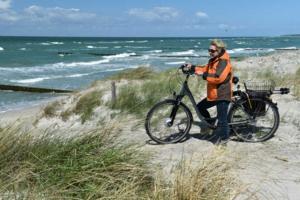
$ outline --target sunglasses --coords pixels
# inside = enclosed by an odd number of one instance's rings
[[[208,49],[208,52],[213,53],[217,52],[217,50],[212,49]]]

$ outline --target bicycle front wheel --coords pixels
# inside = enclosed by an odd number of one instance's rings
[[[158,103],[148,112],[145,123],[145,128],[148,135],[152,140],[158,143],[162,144],[175,143],[183,139],[188,133],[191,127],[192,123],[192,115],[189,109],[182,102],[177,106],[177,101],[169,99]]]
[[[270,101],[263,99],[257,98],[253,98],[249,100],[242,100],[233,105],[233,106],[230,110],[228,115],[229,121],[231,128],[238,138],[244,141],[251,142],[261,142],[265,141],[269,139],[273,136],[277,129],[279,125],[279,115],[278,111],[277,106]]]

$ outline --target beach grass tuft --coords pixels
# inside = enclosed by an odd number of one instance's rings
[[[185,199],[192,200],[204,199],[215,200],[222,200],[233,199],[243,192],[244,188],[242,188],[242,185],[238,185],[236,180],[233,176],[230,171],[232,168],[232,163],[224,158],[225,152],[223,149],[217,149],[213,154],[207,157],[200,160],[197,165],[193,165],[191,161],[182,160],[177,166],[174,171],[174,180],[172,180],[167,184],[163,181],[156,180],[156,184],[154,194],[155,199],[164,199],[181,200]]]
[[[80,114],[82,123],[84,123],[92,117],[93,111],[96,107],[100,106],[102,102],[101,100],[102,92],[100,91],[92,91],[80,97],[80,98],[76,104],[75,109],[74,107],[73,112],[76,114]],[[67,111],[66,115],[66,117],[68,113]]]
[[[135,69],[129,69],[116,74],[109,77],[107,78],[110,80],[119,80],[123,79],[128,80],[142,80],[149,79],[156,76],[157,72],[156,72],[152,69],[148,67],[139,67]]]
[[[61,105],[62,104],[58,101],[53,101],[55,102],[50,103],[44,108],[43,113],[43,117],[53,117],[57,115],[57,111],[58,111]]]
[[[136,149],[129,145],[117,145],[113,143],[116,131],[114,123],[86,133],[71,138],[65,139],[60,138],[47,131],[38,136],[34,136],[29,132],[22,130],[21,126],[12,126],[4,128],[0,130],[0,156],[1,160],[0,167],[0,193],[1,199],[49,199],[53,198],[58,199],[97,199],[101,198],[118,199],[146,199],[153,184],[153,179],[150,175],[145,166],[145,156],[142,156]]]

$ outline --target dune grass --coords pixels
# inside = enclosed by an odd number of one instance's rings
[[[241,188],[244,186],[238,184],[236,180],[233,176],[231,171],[233,163],[223,158],[228,157],[228,152],[224,151],[224,149],[217,149],[211,155],[199,161],[197,165],[191,163],[194,161],[182,160],[174,170],[174,180],[170,180],[169,184],[166,185],[165,181],[159,182],[157,179],[154,194],[155,199],[159,199],[182,200],[200,200],[204,199],[211,200],[221,200],[234,199],[239,195],[244,192],[245,188]]]
[[[84,123],[92,117],[93,111],[96,107],[100,106],[102,102],[101,100],[102,92],[100,91],[92,91],[80,97],[74,109],[73,110],[74,113],[77,114],[81,115],[81,119],[82,123]]]
[[[230,174],[230,164],[223,159],[223,154],[216,154],[202,160],[195,166],[188,162],[183,161],[178,164],[171,180],[166,181],[165,174],[161,176],[153,176],[153,169],[160,169],[154,166],[150,167],[146,164],[149,157],[141,153],[134,147],[130,145],[123,145],[114,143],[118,128],[113,123],[109,126],[102,127],[94,131],[87,132],[71,138],[60,138],[47,131],[35,136],[30,132],[24,131],[21,126],[11,126],[0,129],[0,199],[7,199],[154,199],[158,200],[209,199],[232,199],[238,192],[234,177]]]
[[[1,199],[13,199],[17,196],[17,199],[94,199],[102,198],[111,199],[138,199],[137,197],[145,199],[153,184],[153,180],[146,169],[145,164],[145,156],[141,156],[133,147],[113,144],[115,128],[107,126],[95,131],[84,133],[79,136],[67,139],[58,138],[47,132],[35,137],[30,132],[23,132],[20,127],[11,126],[0,130],[0,196]]]
[[[294,80],[294,91],[293,91],[298,100],[300,100],[300,66],[296,72]]]
[[[120,87],[118,91],[117,97],[117,101],[113,104],[108,105],[113,109],[118,109],[127,113],[135,114],[139,116],[144,116],[147,111],[156,103],[163,99],[168,98],[173,98],[173,93],[175,92],[179,93],[180,91],[181,85],[184,80],[185,76],[180,73],[176,73],[176,70],[172,69],[174,70],[169,70],[155,74],[155,76],[151,76],[139,84],[130,84]],[[197,101],[199,98],[199,94],[204,91],[204,87],[205,83],[202,81],[193,80],[196,78],[192,77],[189,82],[190,89],[192,90]],[[130,71],[133,73],[132,77],[136,77],[134,76],[135,71]]]
[[[123,79],[128,80],[144,80],[149,79],[154,77],[159,73],[157,72],[156,72],[150,68],[146,67],[138,67],[140,68],[133,69],[129,69],[116,74],[109,77],[107,78],[110,80],[119,80]]]
[[[56,113],[58,109],[59,109],[61,105],[59,101],[55,101],[51,103],[50,103],[44,108],[43,113],[43,117],[53,117],[57,115],[57,113]]]

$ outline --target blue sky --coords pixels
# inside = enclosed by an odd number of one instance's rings
[[[152,36],[156,37],[163,36],[192,36],[201,37],[206,36],[210,37],[217,36],[276,36],[286,34],[300,34],[300,0],[229,0],[225,1],[217,0],[212,1],[202,0],[190,0],[186,1],[180,0],[111,0],[107,1],[101,0],[11,0],[0,0],[0,35],[50,36],[131,36],[135,37]]]

